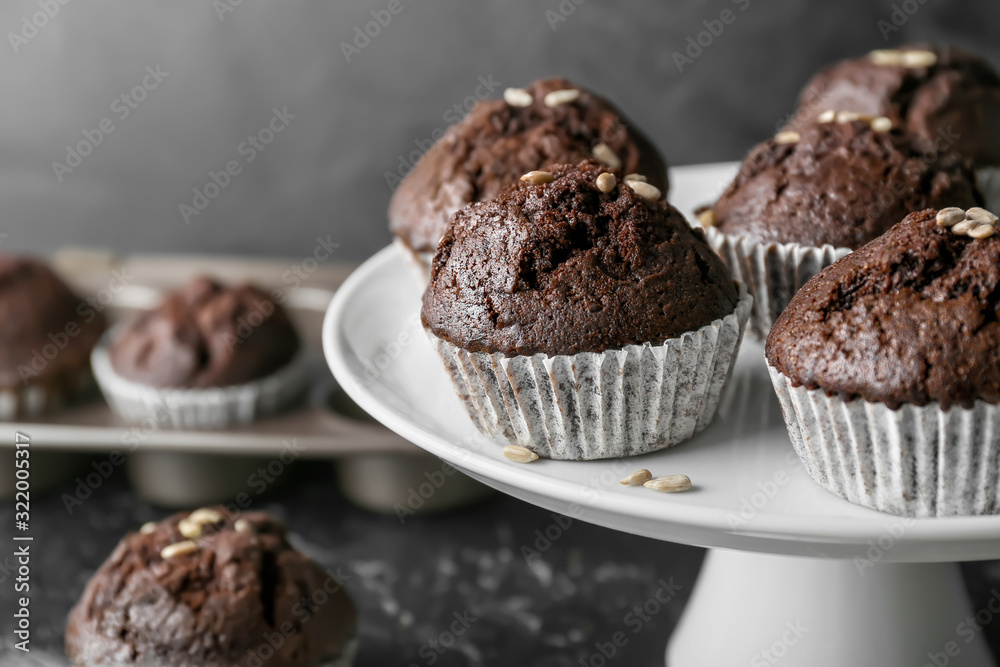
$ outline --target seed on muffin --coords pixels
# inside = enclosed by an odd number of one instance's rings
[[[794,144],[800,142],[801,136],[797,131],[783,131],[776,134],[774,138],[775,143],[779,145]]]
[[[879,132],[883,132],[890,131],[893,126],[891,119],[885,116],[881,116],[873,119],[870,123],[872,130]]]
[[[246,519],[238,519],[234,525],[234,529],[238,532],[243,533],[247,533],[254,532],[254,528],[252,523]]]
[[[169,545],[161,550],[160,555],[164,560],[192,554],[197,552],[199,548],[196,542],[190,540],[186,540]]]
[[[831,109],[823,112],[817,117],[818,123],[828,123],[833,122],[836,118],[836,111]]]
[[[631,486],[639,486],[643,485],[648,481],[652,479],[652,473],[647,469],[641,469],[620,480],[620,485]]]
[[[991,212],[979,207],[974,207],[969,209],[965,213],[966,219],[976,223],[992,225],[996,225],[1000,218]]]
[[[603,164],[612,168],[617,169],[621,167],[621,161],[609,146],[605,143],[601,142],[594,146],[592,151],[593,157]]]
[[[512,445],[508,445],[503,448],[503,455],[509,460],[516,463],[529,463],[539,459],[538,455],[530,449],[520,446]]]
[[[191,521],[189,517],[181,520],[178,524],[178,530],[185,538],[192,539],[196,539],[202,536],[203,529],[200,523]]]
[[[625,182],[634,181],[647,182],[648,179],[645,175],[636,173],[630,173],[625,176],[624,179]]]
[[[596,185],[601,192],[606,193],[610,193],[615,187],[617,183],[615,175],[611,173],[606,172],[599,175],[596,179]]]
[[[933,66],[937,61],[937,55],[933,52],[925,50],[914,50],[902,52],[901,62],[903,66],[909,68],[923,68]]]
[[[897,66],[902,64],[902,52],[892,49],[878,49],[870,52],[869,57],[872,62],[878,65]]]
[[[716,222],[716,217],[713,209],[707,209],[698,214],[698,218],[701,225],[706,228],[715,226]]]
[[[156,522],[150,522],[143,524],[140,528],[140,533],[145,535],[153,532],[156,530],[157,526]]]
[[[504,92],[503,97],[506,103],[515,107],[527,107],[531,105],[533,101],[531,94],[526,90],[522,88],[507,88]]]
[[[944,227],[950,227],[966,219],[966,211],[958,207],[949,207],[938,211],[936,218],[936,225]]]
[[[674,493],[687,491],[692,488],[692,483],[688,476],[681,474],[660,477],[647,481],[642,485],[659,492],[670,493]]]
[[[658,201],[662,196],[661,191],[653,185],[640,181],[626,181],[626,184],[639,196],[650,201]]]
[[[580,95],[579,89],[564,89],[551,92],[545,95],[544,100],[545,105],[552,108],[565,104],[571,103],[577,100]]]
[[[199,524],[212,524],[221,522],[223,520],[223,516],[215,510],[206,508],[200,508],[191,513],[187,518],[188,521]]]
[[[978,224],[966,219],[951,227],[951,231],[957,235],[965,235],[975,227]]]
[[[995,234],[995,226],[988,224],[981,224],[971,229],[968,233],[969,238],[982,239],[990,237]]]
[[[521,176],[520,181],[533,185],[539,185],[549,183],[554,180],[554,175],[552,172],[542,171],[531,171]]]

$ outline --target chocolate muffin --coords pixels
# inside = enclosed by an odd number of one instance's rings
[[[124,378],[154,387],[191,388],[223,387],[245,383],[271,374],[289,363],[300,348],[299,336],[283,308],[261,290],[249,284],[229,288],[207,277],[199,277],[184,287],[168,295],[160,306],[143,314],[124,327],[111,346],[110,357],[114,370]]]
[[[824,269],[800,290],[773,326],[765,346],[768,363],[794,445],[815,481],[846,499],[878,509],[913,516],[1000,513],[997,461],[1000,457],[1000,338],[1000,238],[995,234],[998,217],[980,208],[914,212],[878,239]]]
[[[272,296],[249,284],[230,288],[203,276],[167,296],[159,306],[117,329],[92,354],[92,368],[102,390],[113,410],[128,423],[154,422],[159,427],[222,429],[234,424],[244,424],[282,409],[300,397],[309,381],[309,368],[297,332],[281,304],[282,295]]]
[[[457,213],[438,248],[422,309],[422,318],[474,420],[484,431],[507,442],[527,446],[539,455],[575,459],[635,454],[674,445],[708,423],[731,367],[750,306],[700,232],[691,228],[679,212],[663,200],[659,189],[641,180],[621,180],[621,172],[591,161],[533,172],[489,202],[472,203]],[[688,364],[699,365],[700,378],[676,377]],[[612,358],[620,372],[602,377],[601,362]],[[685,416],[674,410],[680,402],[692,408]]]
[[[830,112],[798,131],[783,131],[751,151],[736,176],[715,205],[701,216],[711,243],[740,281],[744,282],[755,299],[751,333],[762,340],[793,294],[823,267],[879,236],[912,210],[950,206],[971,207],[983,204],[973,173],[957,153],[924,153],[913,137],[893,127],[886,117],[873,118],[849,112]]]
[[[876,50],[864,57],[833,64],[816,75],[800,95],[799,106],[790,129],[798,129],[828,109],[853,111],[865,114],[888,117],[894,124],[919,138],[928,150],[952,150],[972,160],[977,167],[1000,164],[1000,78],[989,62],[979,56],[950,47],[915,45],[893,50]]]
[[[414,253],[432,254],[448,226],[450,217],[467,203],[490,200],[525,173],[555,163],[574,163],[592,156],[611,167],[644,174],[653,185],[665,193],[668,185],[666,163],[652,143],[608,101],[594,93],[563,79],[540,80],[523,89],[507,89],[503,99],[482,101],[461,121],[450,128],[427,152],[398,186],[389,206],[390,228],[395,237]]]
[[[0,314],[3,324],[0,328],[0,398],[0,418],[7,419],[36,414],[56,403],[70,398],[90,383],[89,360],[91,351],[103,332],[106,322],[101,311],[82,300],[44,263],[36,259],[0,254]]]
[[[236,519],[222,507],[179,514],[125,536],[108,560],[94,574],[69,618],[66,634],[66,653],[77,667],[104,665],[145,665],[153,667],[318,667],[322,665],[349,665],[353,655],[356,620],[355,607],[339,580],[292,547],[285,538],[285,528],[265,513],[253,512]]]

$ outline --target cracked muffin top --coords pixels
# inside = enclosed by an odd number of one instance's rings
[[[46,264],[36,259],[11,255],[0,255],[0,315],[4,324],[0,329],[0,387],[15,387],[33,384],[76,386],[79,382],[79,375],[89,369],[91,351],[104,331],[106,322],[99,305],[95,308],[80,299]]]
[[[209,667],[263,665],[278,667],[315,667],[322,662],[343,656],[355,634],[355,608],[339,580],[288,545],[283,526],[263,512],[249,512],[238,519],[221,507],[178,514],[125,536],[108,560],[95,573],[70,616],[66,634],[67,654],[75,665],[147,665],[155,667]]]
[[[423,298],[422,322],[434,334],[465,350],[513,355],[562,355],[618,349],[631,344],[659,344],[729,315],[736,307],[739,294],[726,268],[699,231],[691,228],[680,212],[664,201],[658,189],[643,181],[622,181],[620,172],[589,160],[576,165],[559,165],[524,176],[529,181],[513,186],[489,202],[470,204],[456,214],[434,257],[430,284]]]
[[[944,410],[955,404],[969,408],[977,398],[993,404],[1000,403],[1000,236],[993,235],[996,217],[978,208],[967,211],[970,219],[976,214],[987,222],[974,224],[946,219],[959,208],[940,213],[932,209],[911,214],[881,237],[821,271],[799,291],[771,329],[766,346],[767,361],[796,385],[821,390],[848,400],[858,397],[895,408],[904,403],[923,405],[937,401]],[[939,216],[954,227],[941,226],[935,221]]]
[[[976,55],[946,46],[913,45],[894,50],[877,50],[863,57],[836,63],[818,73],[801,93],[795,117],[788,127],[797,130],[802,122],[810,122],[826,109],[845,110],[889,118],[893,123],[920,138],[927,148],[939,151],[947,147],[974,161],[976,166],[1000,165],[1000,78],[988,61]]]
[[[433,253],[453,214],[467,203],[492,199],[526,172],[561,163],[573,164],[592,156],[608,166],[622,169],[624,173],[643,173],[653,185],[666,192],[668,186],[666,164],[659,152],[645,136],[607,100],[571,82],[561,79],[538,80],[525,89],[507,89],[503,99],[480,101],[464,119],[451,127],[427,152],[399,185],[390,203],[389,212],[390,229],[397,238],[414,251]]]
[[[129,380],[160,388],[196,388],[223,387],[247,383],[275,372],[290,362],[300,348],[299,336],[284,309],[267,294],[250,284],[233,287],[225,286],[207,277],[199,277],[183,287],[169,294],[158,307],[142,314],[124,327],[115,337],[110,350],[110,359],[115,372]]]
[[[748,237],[760,242],[793,243],[816,247],[828,244],[838,248],[856,249],[885,232],[912,211],[953,206],[973,207],[983,203],[972,172],[957,153],[925,154],[904,132],[888,128],[889,121],[843,113],[831,114],[799,131],[784,131],[752,150],[732,182],[711,210],[715,226],[725,234]]]

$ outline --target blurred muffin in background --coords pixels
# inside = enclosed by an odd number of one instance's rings
[[[72,398],[91,383],[89,355],[106,327],[104,315],[82,300],[43,262],[32,258],[0,254],[0,394],[0,419],[11,420],[19,417],[34,416]]]
[[[590,157],[622,173],[642,173],[651,184],[666,193],[668,186],[666,161],[647,137],[637,129],[608,100],[564,79],[549,79],[535,82],[524,89],[506,89],[503,99],[479,102],[464,119],[450,128],[427,152],[398,186],[389,205],[389,223],[393,236],[427,268],[452,215],[468,203],[490,200],[525,173],[552,164],[577,162]]]
[[[94,373],[110,405],[129,423],[152,417],[163,426],[221,428],[277,411],[299,395],[307,382],[307,369],[300,354],[302,348],[299,335],[284,309],[271,296],[251,285],[225,286],[204,276],[169,294],[158,307],[113,330],[93,354]]]

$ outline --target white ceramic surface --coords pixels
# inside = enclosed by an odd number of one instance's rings
[[[731,382],[714,423],[693,439],[669,450],[640,457],[587,462],[541,460],[524,466],[503,459],[500,445],[479,434],[461,406],[438,359],[420,328],[418,311],[421,289],[398,249],[390,247],[377,254],[352,275],[337,293],[324,320],[323,343],[327,359],[340,384],[365,411],[399,434],[491,486],[532,503],[619,530],[680,543],[778,554],[838,558],[863,557],[879,543],[878,562],[940,562],[1000,558],[1000,516],[909,520],[853,505],[823,490],[809,478],[792,449],[766,369],[761,346],[746,340]],[[640,468],[649,468],[656,476],[683,472],[694,480],[693,491],[672,495],[618,485],[619,479]],[[698,167],[699,181],[677,172],[675,201],[690,207],[713,194],[707,185],[728,167]]]

